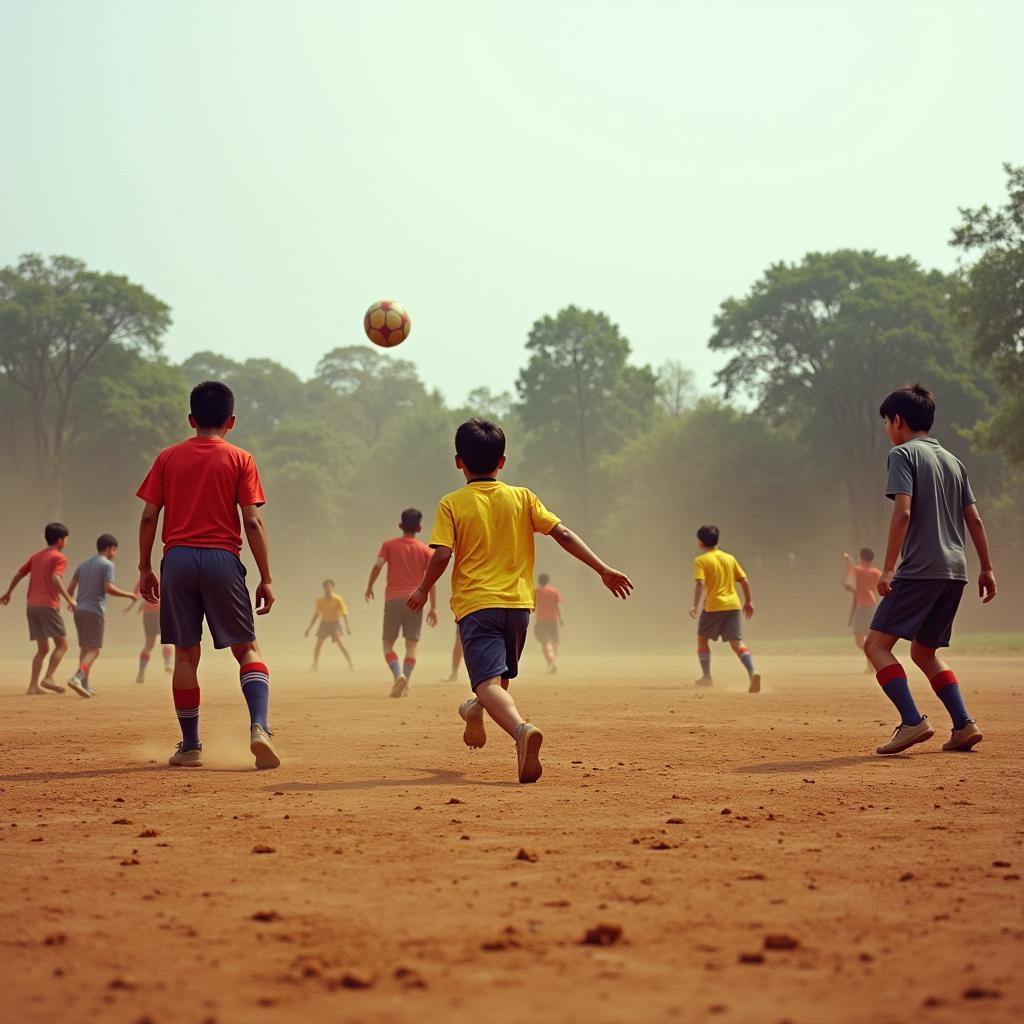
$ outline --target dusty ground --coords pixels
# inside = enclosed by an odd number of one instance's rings
[[[974,753],[949,756],[938,749],[947,727],[943,708],[918,684],[917,691],[940,732],[929,745],[892,760],[870,753],[892,728],[892,711],[853,657],[762,659],[767,691],[755,697],[741,691],[740,668],[716,650],[720,685],[712,694],[693,691],[691,658],[568,661],[555,681],[529,673],[516,686],[522,708],[546,731],[544,778],[534,787],[515,785],[513,749],[495,729],[483,751],[466,751],[454,710],[466,687],[436,682],[442,663],[423,661],[409,700],[390,701],[380,671],[308,673],[272,660],[272,720],[285,764],[272,774],[249,769],[243,704],[229,657],[209,659],[204,676],[203,735],[210,767],[187,772],[164,765],[178,734],[163,676],[135,687],[131,662],[109,660],[96,671],[97,699],[21,696],[22,662],[0,662],[3,768],[0,780],[0,957],[4,1018],[22,1024],[86,1021],[167,1024],[255,1022],[670,1021],[804,1022],[1024,1020],[1024,824],[1021,771],[1024,660],[992,657],[956,659],[971,708],[988,737]],[[585,931],[603,923],[622,927],[622,940],[607,946],[581,944]],[[765,948],[771,934],[791,938],[794,949]],[[536,862],[515,859],[521,846],[537,852]]]

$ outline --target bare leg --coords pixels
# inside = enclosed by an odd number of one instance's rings
[[[333,638],[334,643],[338,646],[350,669],[354,667],[352,659],[348,650],[344,642],[339,634],[335,634]]]
[[[515,739],[517,727],[524,722],[517,708],[512,697],[507,691],[507,683],[498,676],[480,683],[476,689],[476,698],[497,725]]]
[[[32,660],[30,680],[27,693],[38,693],[42,692],[38,685],[41,669],[49,650],[49,644],[47,639],[40,639],[36,641],[37,643],[37,651]]]
[[[876,673],[891,665],[898,664],[898,661],[892,653],[892,649],[899,638],[893,635],[872,630],[866,635],[864,650],[866,657],[871,663]]]
[[[197,644],[191,647],[179,647],[175,648],[174,664],[172,680],[172,688],[176,690],[196,689],[199,685],[197,673],[201,655],[201,646]]]
[[[318,666],[319,658],[323,642],[323,638],[318,636],[315,646],[313,656],[313,667],[315,670]]]
[[[62,660],[68,649],[68,644],[66,639],[62,637],[54,639],[54,647],[46,672],[46,679],[53,679]]]
[[[949,670],[948,664],[938,657],[936,650],[913,641],[911,645],[911,657],[914,663],[925,675],[928,680],[932,680],[938,674]]]

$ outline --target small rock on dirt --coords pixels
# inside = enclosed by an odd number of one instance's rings
[[[257,911],[251,915],[251,920],[262,922],[272,922],[280,920],[280,916],[276,911],[270,910],[268,911]]]
[[[608,946],[618,943],[623,938],[623,929],[621,925],[609,923],[599,923],[586,931],[580,943],[585,945]]]
[[[750,964],[763,964],[765,959],[763,953],[759,952],[745,952],[739,954],[738,961],[739,963]]]
[[[961,997],[968,1000],[993,999],[997,999],[1001,998],[1002,994],[999,990],[987,988],[979,986],[971,986],[964,990]]]
[[[800,944],[799,939],[791,935],[783,933],[771,933],[765,936],[764,943],[764,948],[768,950],[792,950],[798,948]]]
[[[354,989],[367,989],[373,987],[376,982],[376,978],[371,972],[355,969],[344,972],[340,979],[340,985],[345,988]]]
[[[532,863],[536,863],[539,859],[539,854],[534,848],[520,847],[515,856],[515,859]]]
[[[264,844],[258,844],[253,847],[251,852],[255,854],[272,854],[276,852],[275,848]]]

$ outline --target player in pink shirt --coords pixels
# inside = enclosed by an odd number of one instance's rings
[[[384,656],[393,677],[391,697],[408,696],[409,680],[416,663],[416,654],[422,628],[423,608],[413,611],[406,604],[408,597],[419,585],[432,554],[431,549],[416,537],[422,528],[422,512],[414,507],[402,511],[400,524],[401,536],[384,541],[371,570],[365,594],[366,602],[374,601],[374,585],[383,568],[387,567],[383,630],[383,644]],[[433,588],[429,594],[430,604],[427,621],[431,628],[437,624],[436,593]],[[405,640],[405,655],[401,667],[394,649],[400,630]]]
[[[851,611],[848,623],[852,630],[856,646],[864,652],[866,638],[878,599],[877,585],[882,573],[873,565],[874,551],[866,547],[859,550],[860,561],[855,563],[847,553],[843,556],[846,569],[844,588],[853,594]],[[864,673],[874,674],[874,669],[869,660]]]
[[[540,642],[548,668],[548,674],[555,674],[557,670],[557,660],[560,642],[560,628],[563,624],[561,612],[561,596],[559,591],[551,585],[548,574],[539,574],[538,585],[535,590],[535,602],[536,620],[534,630],[536,638]]]

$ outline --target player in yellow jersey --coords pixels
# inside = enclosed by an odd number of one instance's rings
[[[314,614],[304,634],[307,638],[318,618],[320,622],[317,633],[317,638],[313,656],[312,670],[317,670],[321,648],[325,640],[329,639],[338,646],[351,671],[355,667],[343,640],[344,631],[351,633],[347,607],[342,597],[334,591],[335,582],[327,578],[323,583],[323,595],[316,600]]]
[[[698,544],[702,553],[694,560],[695,591],[690,617],[697,619],[703,595],[704,601],[698,624],[698,654],[702,675],[696,682],[696,686],[707,687],[713,684],[710,668],[710,640],[724,639],[728,642],[748,672],[750,693],[760,692],[761,676],[755,672],[752,657],[742,638],[742,614],[751,619],[754,612],[749,584],[745,573],[734,556],[718,548],[719,530],[716,526],[701,526],[697,532]],[[737,584],[742,588],[744,597],[742,603],[737,593]]]

